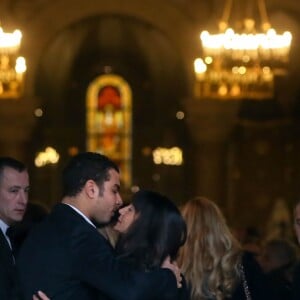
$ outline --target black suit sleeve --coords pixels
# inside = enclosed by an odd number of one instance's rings
[[[73,243],[71,249],[74,272],[81,280],[101,291],[109,297],[115,300],[134,300],[161,299],[172,300],[177,298],[177,287],[175,277],[170,270],[160,269],[156,271],[146,272],[135,271],[131,267],[115,258],[112,252],[111,248],[105,240],[94,235],[83,232],[78,232],[72,239]]]

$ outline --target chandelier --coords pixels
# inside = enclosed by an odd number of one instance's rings
[[[17,56],[21,45],[22,34],[20,30],[16,30],[12,33],[8,33],[4,32],[2,27],[0,27],[0,98],[17,98],[21,96],[23,89],[23,85],[24,77],[26,69],[26,62],[24,57]]]
[[[238,20],[236,29],[229,27],[229,20],[234,0],[226,0],[222,17],[219,23],[219,32],[214,34],[204,31],[200,34],[200,38],[202,46],[202,58],[197,58],[194,62],[194,67],[196,78],[195,93],[196,97],[200,97],[220,99],[267,99],[273,97],[274,89],[274,77],[286,74],[286,70],[289,59],[289,53],[292,37],[291,33],[287,31],[279,35],[274,28],[272,28],[268,18],[264,0],[257,0],[258,15],[261,22],[261,29],[257,31],[255,19],[250,14],[241,20]]]

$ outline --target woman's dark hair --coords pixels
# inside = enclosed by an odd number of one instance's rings
[[[186,225],[179,210],[171,200],[161,194],[151,191],[141,190],[133,194],[132,203],[138,216],[129,228],[127,232],[121,235],[116,247],[117,254],[120,258],[124,259],[136,267],[144,270],[148,270],[154,268],[159,267],[168,255],[174,260],[177,256],[178,250],[184,243],[186,239]]]

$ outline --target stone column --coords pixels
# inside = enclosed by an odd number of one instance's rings
[[[230,100],[196,99],[188,99],[185,104],[187,115],[187,123],[196,148],[194,152],[194,171],[193,173],[196,178],[194,194],[205,196],[217,202],[223,207],[226,202],[227,163],[228,155],[227,150],[229,139],[236,122],[238,111],[240,105],[239,101]]]

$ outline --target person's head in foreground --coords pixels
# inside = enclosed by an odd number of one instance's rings
[[[177,256],[179,248],[183,245],[186,239],[186,225],[176,205],[168,198],[156,192],[145,190],[140,190],[133,195],[131,204],[120,209],[120,217],[114,228],[116,230],[121,233],[119,241],[116,248],[118,254],[124,259],[141,269],[150,269],[159,267],[166,257],[170,256],[171,260],[175,260]]]
[[[5,224],[9,226],[16,222],[22,221],[25,213],[28,201],[29,185],[29,177],[27,169],[25,165],[21,162],[11,157],[0,157],[0,218]]]
[[[107,223],[111,220],[116,211],[122,204],[122,200],[120,194],[120,177],[119,170],[116,164],[107,157],[98,153],[88,152],[84,152],[73,157],[63,171],[63,202],[74,206],[77,208],[90,219],[100,224]]]

